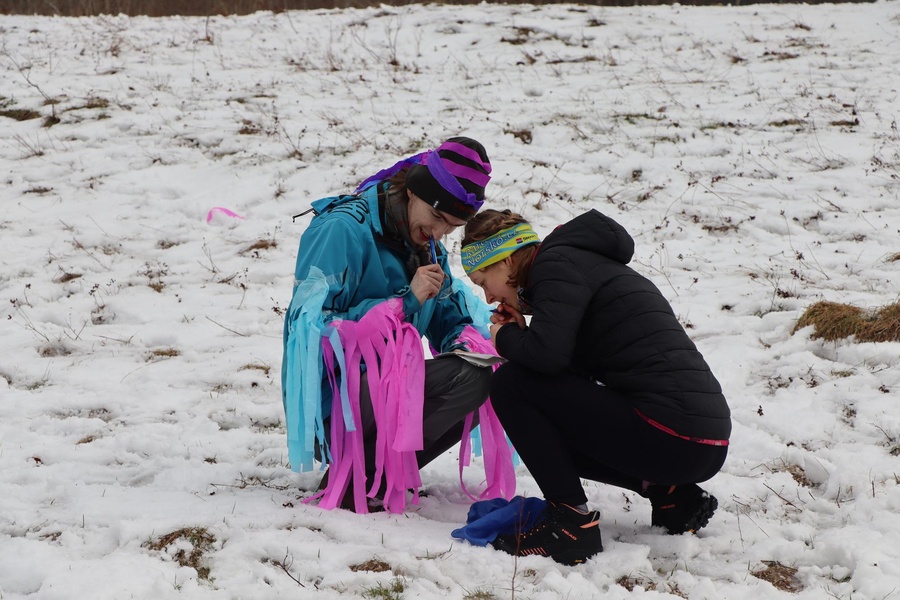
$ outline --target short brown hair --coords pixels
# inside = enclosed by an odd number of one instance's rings
[[[508,209],[500,211],[492,209],[485,209],[475,215],[466,223],[463,235],[462,246],[489,238],[500,231],[528,221],[522,216]],[[532,259],[539,245],[531,244],[513,252],[511,256],[513,260],[512,270],[508,283],[517,288],[525,286]]]

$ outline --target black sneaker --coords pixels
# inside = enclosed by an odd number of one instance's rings
[[[582,513],[567,505],[548,502],[537,523],[530,529],[522,533],[498,536],[492,544],[497,549],[513,555],[524,556],[534,555],[549,556],[557,562],[567,565],[578,565],[603,550],[599,525],[600,515],[598,511]]]
[[[652,514],[651,521],[652,525],[665,528],[670,535],[677,535],[686,532],[693,533],[708,524],[718,505],[717,499],[695,484],[688,484],[676,486],[650,486],[644,495],[651,500]]]

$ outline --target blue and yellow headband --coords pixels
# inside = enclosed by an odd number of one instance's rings
[[[523,223],[504,229],[488,238],[468,244],[461,249],[461,259],[463,267],[467,275],[501,261],[521,248],[533,244],[540,243],[540,239],[529,223]]]

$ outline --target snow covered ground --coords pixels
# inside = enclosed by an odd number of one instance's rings
[[[806,306],[823,299],[874,308],[899,300],[900,256],[900,3],[718,7],[426,6],[202,18],[0,18],[0,599],[265,598],[498,598],[884,599],[900,597],[900,343],[823,342],[792,328]],[[348,191],[374,171],[458,133],[483,141],[495,166],[488,204],[524,212],[542,234],[592,206],[620,220],[638,242],[634,266],[661,288],[726,389],[736,426],[723,472],[705,485],[722,503],[714,520],[696,536],[667,537],[649,526],[650,505],[632,493],[588,482],[589,502],[603,513],[604,552],[580,567],[564,567],[542,558],[519,559],[451,539],[470,506],[457,481],[457,457],[450,452],[422,474],[430,496],[404,515],[325,512],[301,502],[320,474],[293,474],[287,465],[279,382],[282,316],[290,298],[296,244],[310,217],[291,219],[317,197]],[[539,494],[525,467],[518,467],[519,494]],[[465,474],[469,488],[480,486],[477,461]]]

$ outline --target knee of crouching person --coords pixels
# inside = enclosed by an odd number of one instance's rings
[[[467,364],[464,370],[461,374],[469,383],[471,387],[473,397],[477,397],[479,407],[487,398],[489,393],[492,377],[492,370],[488,368],[477,366]]]
[[[507,399],[511,397],[510,390],[514,388],[519,378],[519,374],[517,366],[509,362],[503,364],[493,372],[490,381],[489,392],[492,404],[495,408],[505,403]]]

